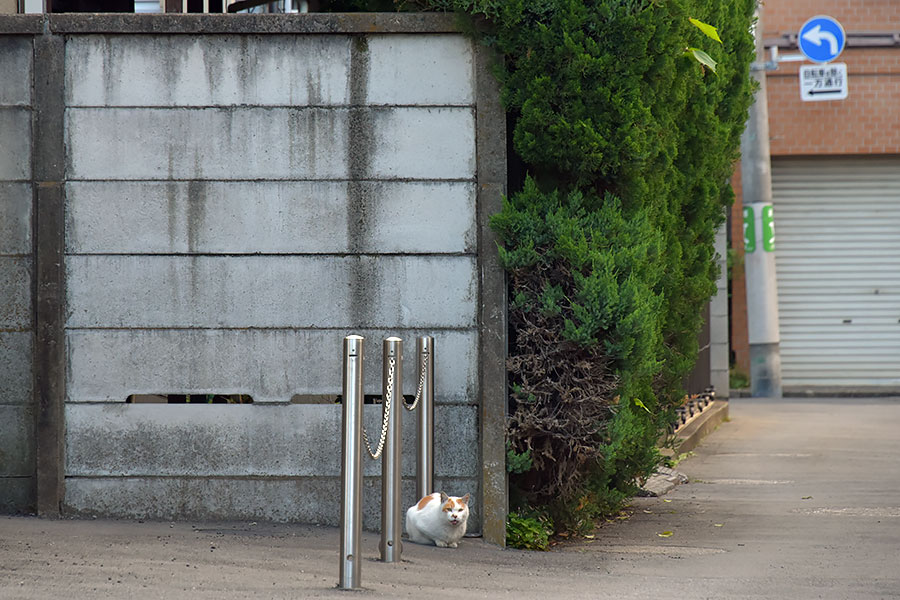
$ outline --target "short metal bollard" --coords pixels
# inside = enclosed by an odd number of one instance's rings
[[[433,485],[434,459],[434,338],[430,336],[420,336],[417,340],[417,371],[420,375],[420,383],[418,391],[420,395],[417,417],[417,459],[416,498],[421,498],[434,492]]]
[[[401,412],[400,407],[403,402],[402,395],[402,339],[395,337],[389,337],[383,341],[383,401],[389,413],[387,424],[386,439],[382,461],[382,526],[380,548],[382,562],[400,562],[402,553],[401,484]]]
[[[360,570],[361,566],[360,541],[362,520],[361,505],[362,479],[362,419],[364,398],[363,393],[363,336],[351,335],[344,338],[343,347],[343,384],[342,470],[341,537],[341,562],[339,587],[343,589],[358,589],[360,585]]]
[[[417,492],[419,498],[433,492],[434,436],[434,341],[430,335],[417,338],[417,365],[418,383],[415,402],[407,407],[402,396],[402,339],[391,336],[383,341],[383,397],[382,426],[377,449],[373,450],[363,424],[363,336],[351,335],[344,338],[343,351],[342,499],[341,510],[341,567],[339,589],[360,589],[360,541],[362,522],[361,502],[362,490],[362,459],[364,446],[373,459],[382,458],[382,526],[380,546],[382,562],[400,562],[402,553],[401,460],[401,404],[408,410],[419,408],[417,423]]]

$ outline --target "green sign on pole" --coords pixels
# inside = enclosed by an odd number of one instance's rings
[[[754,213],[753,208],[748,206],[743,206],[743,224],[745,253],[751,253],[755,251],[755,243],[756,239]]]
[[[763,249],[767,252],[773,252],[775,249],[775,228],[773,216],[773,207],[770,205],[763,207],[762,219],[763,239]]]

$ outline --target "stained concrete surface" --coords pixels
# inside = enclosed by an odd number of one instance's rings
[[[733,399],[730,418],[677,467],[693,479],[664,497],[635,499],[627,517],[602,526],[592,538],[560,545],[547,554],[502,550],[470,537],[456,551],[405,543],[402,564],[378,563],[377,534],[363,535],[362,592],[351,594],[335,590],[338,576],[338,531],[332,528],[262,523],[191,523],[49,520],[20,517],[0,517],[0,599],[85,598],[452,598],[556,598],[874,599],[900,597],[897,551],[900,546],[900,400],[858,399]]]

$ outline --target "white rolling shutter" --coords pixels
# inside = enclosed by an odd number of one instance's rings
[[[772,162],[773,205],[776,228],[776,256],[783,387],[790,388],[835,387],[900,389],[900,157],[820,158],[810,159],[777,159]]]

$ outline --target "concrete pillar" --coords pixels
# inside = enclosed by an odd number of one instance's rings
[[[715,389],[717,398],[728,398],[730,394],[729,375],[729,344],[727,262],[726,264],[727,248],[727,224],[723,224],[717,232],[715,240],[715,249],[718,256],[717,261],[720,267],[716,294],[711,298],[709,316],[710,344],[710,383]]]
[[[765,50],[762,43],[762,16],[760,7],[755,30],[757,53],[757,61],[751,72],[759,85],[754,104],[751,106],[747,126],[741,140],[742,187],[744,204],[745,259],[750,357],[751,394],[755,397],[782,397],[777,290],[774,247],[774,222],[772,218],[772,196],[766,77],[762,64],[765,59]]]
[[[483,520],[483,535],[486,542],[503,546],[506,541],[506,520],[508,512],[508,484],[506,466],[506,415],[508,398],[506,365],[507,343],[506,294],[507,286],[504,270],[499,260],[496,237],[489,224],[490,217],[501,210],[503,197],[506,193],[506,114],[500,103],[499,85],[491,70],[492,57],[486,47],[476,45],[476,141],[478,190],[477,195],[477,218],[479,290],[479,366],[481,445]]]
[[[36,293],[35,316],[34,386],[36,412],[36,502],[38,514],[42,516],[59,516],[64,496],[64,408],[66,379],[65,334],[65,272],[64,255],[65,207],[64,97],[64,40],[62,36],[44,35],[35,38],[34,59],[34,140],[33,157],[35,264]]]

